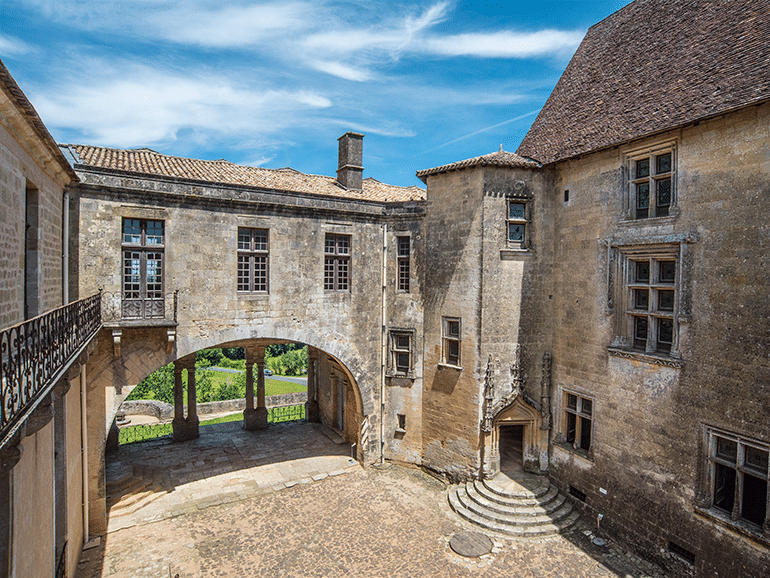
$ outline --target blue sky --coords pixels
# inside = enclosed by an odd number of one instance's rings
[[[416,171],[492,152],[500,146],[514,152],[589,27],[626,4],[627,0],[542,0],[534,2],[321,2],[298,0],[275,2],[176,0],[1,0],[0,5],[0,56],[59,142],[131,148],[148,147],[161,153],[275,168],[288,166],[307,173],[335,175],[338,137],[349,129],[364,133],[364,176],[399,185],[423,185],[414,175]]]

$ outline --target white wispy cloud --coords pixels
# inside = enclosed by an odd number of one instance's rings
[[[185,6],[174,6],[161,10],[155,15],[147,19],[147,24],[164,37],[175,42],[212,47],[244,47],[263,44],[268,41],[273,41],[276,35],[288,33],[292,35],[316,25],[313,16],[316,9],[312,4],[300,2],[239,6],[223,6],[218,4],[195,11]]]
[[[503,31],[484,33],[460,34],[441,37],[426,38],[423,42],[422,49],[427,52],[445,56],[467,56],[489,58],[526,58],[546,55],[565,50],[572,50],[576,48],[584,36],[583,31],[542,30],[537,32],[523,33],[511,31]]]
[[[123,147],[173,142],[181,130],[204,133],[214,138],[225,134],[232,138],[242,137],[253,138],[254,134],[274,132],[294,122],[309,112],[330,107],[332,102],[323,95],[307,90],[285,90],[235,85],[228,77],[213,75],[183,76],[143,66],[123,65],[120,74],[111,74],[62,87],[56,92],[36,98],[36,107],[50,127],[78,131],[91,141],[105,145]]]
[[[0,56],[9,56],[25,54],[33,51],[34,48],[21,40],[17,38],[0,33]]]

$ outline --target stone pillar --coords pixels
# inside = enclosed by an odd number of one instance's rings
[[[197,415],[196,384],[195,377],[196,377],[195,368],[195,355],[193,354],[191,360],[188,365],[188,381],[187,386],[188,410],[186,419],[188,435],[193,439],[199,437],[199,419]]]
[[[307,384],[306,421],[316,422],[320,421],[320,417],[317,396],[316,370],[317,358],[317,349],[308,346],[308,361]]]
[[[251,431],[255,430],[264,429],[268,426],[268,414],[265,403],[264,361],[265,347],[259,347],[257,348],[245,348],[247,373],[246,376],[246,408],[244,411],[243,429]],[[255,363],[257,374],[257,407],[254,409],[254,379],[253,370]]]
[[[174,441],[185,441],[199,437],[197,406],[195,398],[195,363],[193,354],[192,359],[181,359],[174,362],[174,406],[175,416],[172,422]],[[188,406],[187,419],[184,414],[184,396],[182,374],[183,369],[188,369]]]

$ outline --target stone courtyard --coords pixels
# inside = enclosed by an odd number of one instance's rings
[[[478,530],[462,521],[449,509],[446,484],[417,469],[387,464],[382,468],[363,468],[346,456],[347,445],[335,443],[334,434],[313,423],[277,424],[262,432],[243,432],[237,422],[203,427],[201,439],[181,444],[154,442],[123,447],[110,460],[108,477],[117,478],[132,464],[164,470],[163,487],[157,498],[128,514],[121,513],[119,500],[110,515],[110,529],[99,546],[83,551],[77,578],[123,578],[229,576],[367,576],[378,577],[499,576],[532,577],[664,577],[659,570],[626,552],[604,533],[605,545],[594,545],[595,529],[581,522],[558,538],[518,541],[491,535],[493,551],[478,558],[466,558],[453,552],[448,541],[459,533]]]

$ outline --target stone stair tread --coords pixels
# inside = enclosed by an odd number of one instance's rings
[[[160,498],[168,492],[161,487],[157,486],[152,492],[149,492],[140,499],[130,504],[123,507],[118,507],[114,512],[110,510],[110,517],[130,516],[149,505]]]
[[[514,486],[522,489],[512,489],[495,481],[495,479],[485,479],[481,481],[485,488],[489,490],[493,493],[501,496],[517,498],[526,498],[535,499],[547,493],[551,486],[549,479],[545,477],[535,489],[529,489],[518,485]]]
[[[112,509],[118,509],[125,508],[144,498],[156,492],[156,488],[159,487],[149,482],[145,482],[140,490],[124,495],[112,500],[108,500],[108,505]]]
[[[555,486],[549,485],[546,491],[542,493],[537,497],[529,495],[524,496],[519,494],[501,494],[490,490],[484,482],[475,481],[473,482],[468,482],[468,486],[472,485],[475,492],[482,496],[487,500],[503,505],[524,506],[541,506],[556,498],[559,492]]]
[[[463,497],[463,493],[459,489],[457,495],[459,502],[467,509],[484,518],[493,520],[501,523],[521,526],[544,525],[552,523],[557,520],[567,516],[572,510],[571,504],[566,505],[562,504],[559,508],[548,514],[544,513],[525,514],[521,513],[506,513],[500,512],[486,508],[470,500],[466,501]]]
[[[562,532],[572,526],[578,520],[579,512],[574,509],[572,503],[552,485],[542,496],[539,501],[531,498],[516,498],[505,496],[506,504],[502,504],[477,491],[480,485],[469,482],[464,485],[455,486],[448,491],[448,499],[450,506],[455,513],[467,521],[486,530],[518,538],[529,538],[553,536]]]
[[[497,500],[491,500],[482,494],[478,492],[474,485],[470,484],[464,488],[471,500],[472,500],[480,506],[488,510],[504,514],[524,516],[528,516],[547,515],[561,507],[566,499],[566,497],[558,493],[555,488],[553,492],[546,495],[541,501],[529,500],[508,500],[503,503]]]
[[[131,477],[131,479],[123,481],[122,483],[117,485],[113,484],[107,484],[106,490],[108,504],[110,500],[118,500],[124,496],[135,493],[151,483],[141,478]]]

